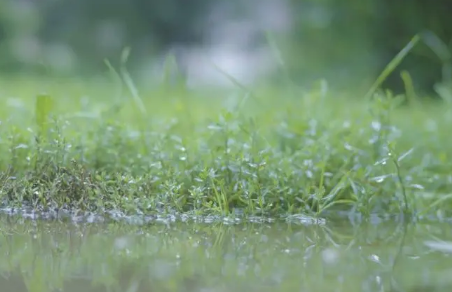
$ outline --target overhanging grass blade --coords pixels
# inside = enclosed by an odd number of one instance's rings
[[[120,69],[121,75],[127,87],[131,94],[133,99],[136,104],[142,115],[146,115],[146,109],[143,102],[133,81],[130,75],[125,66],[127,62],[128,58],[130,54],[130,48],[126,47],[123,52],[121,56],[121,64]]]
[[[222,74],[232,83],[236,86],[241,89],[247,94],[260,104],[261,106],[265,106],[253,93],[251,89],[248,88],[237,80],[237,79],[222,69],[214,63],[212,63],[212,64],[216,70],[217,70]]]
[[[110,73],[114,79],[115,79],[118,86],[118,93],[117,100],[119,100],[122,98],[123,90],[123,82],[119,73],[114,68],[108,59],[105,59],[104,62],[108,68]]]
[[[175,55],[171,53],[169,53],[166,57],[164,62],[163,75],[163,81],[162,79],[163,84],[166,88],[170,87],[173,82],[174,81],[176,86],[182,85],[183,83],[183,79]],[[173,77],[175,80],[172,80]]]
[[[448,45],[443,42],[437,35],[430,31],[428,30],[422,32],[421,36],[423,41],[437,56],[440,60],[442,64],[442,81],[447,84],[452,82],[452,55]]]
[[[365,96],[366,99],[371,99],[373,95],[378,88],[403,60],[419,41],[420,37],[417,33],[404,48],[395,56],[378,77],[369,90]]]

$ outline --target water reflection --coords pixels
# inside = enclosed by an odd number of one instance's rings
[[[371,224],[352,225],[345,222],[332,222],[321,225],[297,225],[274,223],[229,225],[213,224],[175,223],[170,224],[150,223],[146,226],[121,225],[113,222],[78,224],[49,221],[34,221],[3,216],[0,223],[2,234],[0,241],[0,286],[7,291],[254,291],[434,291],[449,291],[451,285],[450,274],[452,266],[449,252],[436,248],[432,242],[452,241],[451,230],[447,224],[427,224],[403,225],[386,222]]]

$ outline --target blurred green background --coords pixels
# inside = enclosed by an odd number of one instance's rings
[[[404,90],[399,71],[408,69],[418,90],[430,91],[435,83],[444,78],[443,65],[449,62],[452,40],[452,26],[449,19],[452,8],[452,1],[391,0],[258,0],[95,0],[1,0],[0,5],[0,74],[10,76],[16,74],[47,74],[63,76],[90,76],[108,71],[104,59],[117,66],[124,47],[132,48],[127,67],[140,82],[149,82],[159,76],[165,55],[173,52],[181,69],[186,75],[189,83],[197,85],[228,84],[227,80],[213,68],[212,62],[245,84],[265,80],[277,81],[288,76],[297,84],[304,84],[324,77],[333,84],[355,84],[362,86],[371,82],[385,66],[415,34],[425,30],[432,31],[442,42],[443,52],[440,56],[424,44],[417,46],[384,85],[396,91]],[[281,67],[286,74],[281,74]]]

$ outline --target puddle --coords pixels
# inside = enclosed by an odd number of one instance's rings
[[[16,216],[0,215],[0,285],[3,291],[82,291],[86,292],[117,291],[135,292],[140,291],[236,291],[302,291],[311,292],[338,291],[357,292],[406,291],[410,292],[431,291],[452,291],[452,230],[448,223],[400,225],[387,220],[371,224],[350,225],[349,221],[328,221],[323,224],[252,223],[230,224],[219,223],[165,222],[152,221],[147,224],[133,225],[115,222],[79,223],[70,221],[34,220]]]

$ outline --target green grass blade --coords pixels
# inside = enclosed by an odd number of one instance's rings
[[[429,206],[424,209],[419,215],[423,216],[424,215],[425,215],[430,211],[435,209],[436,207],[442,205],[440,204],[445,204],[445,202],[450,201],[452,198],[452,194],[448,194],[443,196],[442,196],[439,198]]]
[[[111,75],[112,75],[113,79],[115,79],[118,86],[118,91],[117,89],[118,94],[117,98],[118,102],[122,97],[123,91],[123,82],[119,73],[117,72],[108,59],[105,59],[104,62],[108,68]]]
[[[273,54],[277,61],[284,75],[285,79],[289,87],[294,89],[295,85],[291,77],[285,61],[284,60],[282,56],[282,52],[281,51],[277,45],[275,40],[273,34],[267,31],[265,35],[266,35],[266,39],[273,53]]]
[[[39,94],[36,98],[35,109],[35,113],[36,123],[40,131],[40,134],[45,133],[48,127],[48,121],[49,115],[52,110],[53,106],[53,101],[52,97],[48,94]]]
[[[183,86],[185,81],[183,77],[174,54],[171,53],[166,56],[164,63],[162,80],[164,87],[168,88],[172,86],[171,85],[175,83],[176,86]],[[174,78],[176,80],[171,80]]]
[[[420,40],[420,37],[417,33],[404,48],[397,54],[385,68],[372,85],[371,87],[365,96],[366,99],[371,99],[373,95],[375,92],[379,87],[386,79],[397,67]]]
[[[139,94],[138,90],[133,81],[127,69],[126,70],[126,65],[128,58],[130,54],[130,47],[126,47],[122,53],[121,56],[121,64],[120,69],[121,75],[128,89],[131,94],[134,101],[141,113],[141,114],[146,115],[146,109],[142,100]]]
[[[403,81],[404,84],[406,97],[409,104],[410,104],[417,100],[417,98],[413,83],[411,76],[408,71],[405,71],[405,70],[401,72],[401,77]]]
[[[248,95],[247,98],[251,97],[254,100],[261,106],[265,106],[268,110],[269,107],[256,97],[256,95],[252,92],[253,91],[243,84],[230,74],[225,71],[218,66],[214,63],[212,63],[212,64],[216,70],[226,77],[231,83],[242,90]]]

